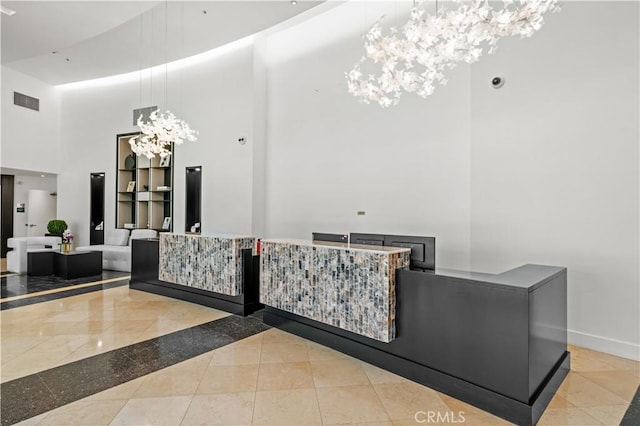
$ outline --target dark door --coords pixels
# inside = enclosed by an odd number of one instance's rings
[[[186,199],[185,232],[200,232],[202,228],[201,225],[201,166],[186,167]]]
[[[90,206],[90,244],[95,245],[104,244],[104,217],[105,177],[105,173],[91,173],[90,182],[90,197],[91,201]]]
[[[14,187],[14,175],[1,175],[1,218],[2,222],[1,229],[1,249],[0,258],[6,258],[7,248],[7,239],[13,237],[13,228],[14,226],[13,221]]]

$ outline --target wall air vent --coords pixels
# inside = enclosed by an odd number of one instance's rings
[[[23,107],[37,111],[39,111],[39,99],[32,97],[16,92],[14,92],[14,104]]]
[[[141,114],[144,122],[150,121],[149,120],[150,113],[158,109],[158,107],[156,106],[148,106],[150,107],[146,107],[133,110],[133,125],[137,125],[137,121],[140,116]]]

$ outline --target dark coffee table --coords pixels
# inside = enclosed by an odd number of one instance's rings
[[[53,260],[54,252],[51,250],[43,250],[39,251],[31,251],[27,253],[27,275],[32,276],[42,276],[53,275],[54,271],[53,266]]]
[[[54,275],[58,276],[64,279],[70,279],[98,275],[102,274],[102,252],[98,251],[75,251],[67,253],[53,252],[53,263]]]

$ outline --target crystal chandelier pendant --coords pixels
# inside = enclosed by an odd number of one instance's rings
[[[140,129],[140,134],[133,137],[129,140],[132,151],[137,155],[143,155],[150,159],[158,155],[163,159],[171,154],[171,144],[180,145],[185,141],[189,141],[193,142],[197,140],[198,132],[190,128],[189,124],[182,120],[177,118],[173,113],[168,110],[164,113],[159,113],[156,109],[149,114],[149,121],[143,122],[143,115],[140,115],[137,120],[137,125]],[[166,46],[168,27],[169,5],[167,0],[165,0],[164,10],[165,24],[165,104],[167,104],[168,82],[169,77],[168,68],[168,50]],[[142,69],[140,74],[141,100],[142,98]],[[143,19],[141,14],[141,36],[142,38]],[[153,74],[153,69],[150,67],[151,81]],[[151,25],[153,28],[153,12],[152,17]],[[141,37],[141,46],[143,45]]]
[[[417,2],[411,10],[410,17],[400,30],[391,27],[389,35],[383,35],[382,26],[384,16],[374,23],[364,36],[365,54],[346,75],[349,92],[365,103],[376,102],[385,107],[397,104],[403,92],[415,93],[424,98],[432,94],[437,86],[446,84],[445,72],[462,62],[471,63],[478,61],[486,49],[490,55],[495,51],[497,42],[501,37],[514,36],[529,37],[542,27],[544,13],[560,11],[556,0],[521,0],[516,3],[512,0],[504,0],[500,9],[492,7],[488,0],[473,0],[468,2],[453,0],[458,6],[454,11],[443,10],[435,15],[427,15],[422,2]],[[361,68],[368,60],[380,66],[379,75],[366,75]]]
[[[171,154],[170,148],[172,143],[179,145],[186,141],[195,142],[197,139],[198,132],[190,128],[189,124],[184,121],[177,118],[174,114],[169,111],[160,114],[156,111],[151,112],[148,123],[143,122],[142,115],[137,119],[137,124],[141,131],[141,134],[134,137],[129,140],[132,151],[138,155],[143,155],[150,159],[157,155],[163,158]]]

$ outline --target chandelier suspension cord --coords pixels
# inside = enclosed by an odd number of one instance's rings
[[[139,50],[140,48],[139,55],[139,107],[142,108],[142,91],[143,83],[142,85],[143,73],[143,66],[142,68],[143,60],[143,54],[144,50],[143,45],[143,32],[144,16],[144,12],[140,16],[140,45]]]
[[[368,30],[367,24],[368,18],[367,16],[368,12],[368,0],[365,0],[364,3],[365,10],[364,17],[364,29],[363,38],[366,34]]]
[[[180,6],[181,4],[180,14],[181,36],[181,58],[184,58],[184,1],[181,1]],[[183,100],[184,96],[183,93],[184,87],[183,83],[184,79],[184,68],[180,72],[180,114],[182,115],[184,112],[184,107]]]
[[[192,129],[187,122],[178,118],[168,110],[163,113],[156,109],[150,113],[148,121],[144,121],[142,115],[138,117],[137,124],[140,129],[140,134],[131,138],[129,142],[132,150],[137,155],[143,155],[150,159],[158,155],[162,158],[172,155],[172,145],[180,145],[186,141],[197,141],[198,132]],[[164,103],[168,104],[168,53],[169,48],[168,41],[168,0],[165,0],[165,44],[164,48],[165,62],[165,82]],[[152,62],[150,80],[152,98],[153,92],[152,87],[153,75],[153,33],[155,21],[154,17],[155,8],[152,8],[152,13],[151,56]],[[158,50],[160,56],[162,51]]]
[[[165,58],[165,110],[168,110],[168,78],[169,80],[168,73],[168,0],[165,0]]]
[[[151,11],[151,21],[150,44],[150,66],[149,71],[150,69],[150,105],[153,105],[153,70],[154,66],[153,49],[153,36],[155,21],[155,6]]]

